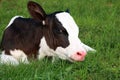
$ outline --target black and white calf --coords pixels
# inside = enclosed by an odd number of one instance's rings
[[[33,18],[25,18],[18,16],[13,17],[8,25],[5,30],[3,36],[0,47],[2,51],[2,53],[0,56],[0,62],[2,63],[6,63],[19,64],[19,62],[29,63],[28,58],[32,57],[40,59],[44,58],[46,56],[51,56],[54,58],[58,57],[59,58],[66,60],[73,61],[83,61],[87,53],[87,51],[95,51],[95,50],[86,45],[81,42],[78,36],[79,32],[78,26],[77,26],[72,17],[68,12],[65,12],[61,11],[52,13],[47,15],[40,5],[32,1],[29,1],[28,4],[28,8],[29,12],[32,17]]]

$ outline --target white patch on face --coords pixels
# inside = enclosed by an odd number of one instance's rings
[[[29,63],[27,59],[27,55],[21,50],[20,50],[14,49],[16,50],[10,50],[10,54],[16,59],[20,62],[22,62],[28,64]]]
[[[6,55],[3,50],[2,53],[0,56],[0,62],[1,64],[14,65],[18,65],[19,64],[18,60],[14,58],[14,57],[10,55]]]
[[[16,16],[12,18],[6,28],[7,28],[13,23],[16,18],[21,17],[23,16]]]
[[[70,60],[70,56],[78,52],[86,52],[84,53],[88,52],[86,51],[95,50],[86,45],[81,42],[78,36],[79,32],[78,26],[76,24],[74,20],[70,15],[69,13],[63,12],[61,13],[56,14],[57,19],[60,21],[63,26],[67,31],[69,35],[68,37],[70,44],[69,46],[65,48],[59,47],[56,49],[56,53],[59,57],[63,59],[67,59]]]

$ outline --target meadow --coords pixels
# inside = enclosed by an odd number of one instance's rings
[[[67,9],[69,9],[71,14],[74,18],[76,22],[79,27],[80,32],[78,37],[82,40],[81,41],[97,50],[97,52],[95,53],[88,53],[86,58],[85,61],[72,63],[68,61],[61,60],[57,60],[53,64],[51,59],[47,58],[42,60],[43,61],[33,61],[32,60],[30,64],[20,64],[19,66],[1,65],[0,63],[0,80],[120,80],[120,0],[32,0],[38,2],[45,10],[47,14],[51,13],[55,11],[63,11]],[[5,29],[11,18],[16,15],[20,15],[26,17],[30,17],[26,7],[28,0],[0,0],[0,40],[1,40],[3,32]]]

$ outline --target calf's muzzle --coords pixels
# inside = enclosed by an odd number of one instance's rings
[[[79,51],[70,56],[71,59],[75,61],[84,61],[85,57],[87,53],[88,52],[83,51]]]

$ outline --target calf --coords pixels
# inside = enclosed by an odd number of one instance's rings
[[[87,53],[87,51],[95,51],[95,50],[86,45],[81,42],[78,36],[79,32],[78,26],[77,26],[72,17],[68,12],[61,11],[52,13],[53,14],[46,14],[42,7],[38,4],[32,1],[29,1],[27,6],[29,12],[32,17],[33,18],[25,18],[18,16],[13,17],[8,25],[5,30],[3,36],[1,43],[1,47],[0,45],[2,52],[0,62],[2,63],[6,63],[19,64],[19,62],[29,63],[28,58],[32,57],[40,59],[44,58],[46,56],[51,56],[54,58],[60,58],[65,60],[74,61],[83,61]]]

